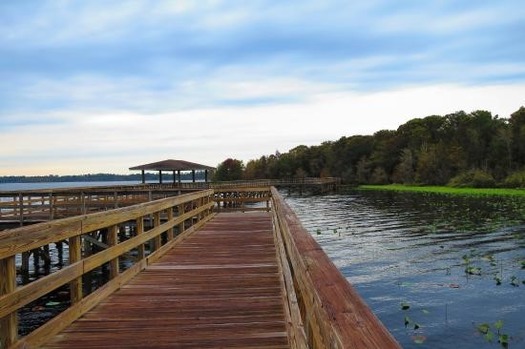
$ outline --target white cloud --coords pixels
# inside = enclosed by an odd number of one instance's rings
[[[436,114],[443,115],[460,110],[470,112],[481,108],[505,118],[519,108],[525,94],[525,84],[478,87],[468,87],[456,85],[439,85],[423,87],[412,87],[369,94],[351,93],[326,93],[302,104],[233,107],[169,112],[154,115],[131,112],[112,112],[96,115],[71,110],[67,118],[68,122],[58,126],[42,125],[29,126],[2,133],[2,141],[13,145],[9,148],[0,147],[0,158],[7,159],[0,167],[0,175],[13,174],[16,168],[20,169],[19,174],[28,174],[33,171],[42,174],[58,171],[62,173],[78,173],[78,166],[88,172],[110,172],[127,173],[127,168],[136,164],[150,162],[168,158],[177,158],[206,163],[213,166],[230,156],[246,161],[270,154],[277,150],[283,152],[301,144],[310,145],[358,134],[371,134],[382,129],[394,129],[410,119]],[[31,142],[19,142],[20,139],[31,139]]]

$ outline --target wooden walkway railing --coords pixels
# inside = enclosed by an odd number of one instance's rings
[[[244,191],[243,195],[247,196],[251,189],[262,188],[267,188],[272,186],[293,188],[316,187],[322,192],[326,189],[334,190],[340,183],[340,179],[332,177],[324,178],[304,178],[272,179],[241,181],[149,184],[124,185],[97,187],[88,187],[11,191],[0,192],[0,231],[3,225],[13,227],[45,221],[119,208],[200,190],[213,189],[221,195],[232,195]]]
[[[396,342],[304,228],[275,188],[258,188],[256,201],[263,202],[262,206],[251,207],[245,190],[216,192],[209,190],[168,198],[119,209],[44,223],[0,232],[0,348],[61,347],[61,340],[71,345],[69,334],[103,331],[99,322],[113,315],[115,320],[127,318],[122,325],[130,323],[136,330],[128,330],[127,335],[138,340],[140,325],[133,320],[143,308],[151,317],[155,312],[150,303],[158,292],[168,291],[164,295],[166,302],[159,312],[169,317],[164,327],[153,330],[154,338],[139,343],[152,347],[189,347],[200,337],[197,347],[234,347],[233,342],[224,341],[227,336],[239,339],[237,347],[248,347],[249,342],[263,348],[400,348]],[[15,255],[60,240],[69,240],[69,264],[62,269],[24,286],[16,286]],[[68,285],[72,302],[69,308],[25,337],[18,337],[17,310],[62,285]],[[106,265],[111,273],[107,283],[88,295],[82,288],[82,276]],[[82,241],[95,231],[107,233],[107,248],[94,254],[82,253]],[[119,266],[119,258],[131,253],[135,258],[134,264],[123,271]],[[272,210],[270,214],[264,212],[240,214],[214,213],[214,205],[222,211]],[[219,294],[218,282],[225,282],[219,288],[240,297],[240,303]],[[187,314],[192,305],[195,311],[183,320],[178,317],[180,312]],[[123,227],[131,231],[125,240],[118,233]],[[274,278],[273,284],[257,284],[256,279],[267,280]],[[100,335],[111,341],[111,331],[105,331]],[[92,326],[91,330],[79,329],[83,322]],[[202,318],[210,321],[206,326],[195,319]],[[163,277],[156,281],[150,277],[160,273]],[[273,238],[268,239],[268,231],[272,226]],[[262,253],[261,246],[274,249]],[[209,283],[199,275],[210,275]],[[177,334],[165,332],[173,326]],[[231,316],[220,320],[219,313]],[[238,236],[228,235],[236,231],[242,232]],[[238,315],[235,311],[245,312],[245,317]],[[68,326],[81,316],[83,320]],[[269,294],[264,289],[281,292]],[[182,341],[176,344],[173,335]],[[66,327],[66,333],[56,335]],[[227,216],[235,219],[218,220]],[[89,337],[94,341],[98,335]],[[248,290],[240,286],[249,285]]]
[[[96,305],[103,299],[129,281],[149,264],[156,260],[177,242],[200,227],[213,216],[213,190],[207,190],[109,211],[63,219],[0,232],[0,328],[3,349],[17,343],[14,347],[37,346]],[[47,276],[17,288],[17,277],[15,259],[17,254],[21,254],[48,244],[66,240],[69,244],[69,262],[67,266]],[[18,341],[18,327],[17,310],[64,285],[69,285],[71,305],[68,309],[27,336]],[[82,277],[105,264],[109,267],[110,279],[106,284],[87,296],[83,292]],[[107,231],[109,248],[91,255],[83,244],[85,237],[103,230]],[[135,257],[133,265],[126,270],[121,272],[118,259],[131,251]],[[122,241],[117,240],[121,226],[129,226],[130,222],[134,224],[135,228],[132,238]],[[149,230],[144,229],[146,221],[153,221]]]

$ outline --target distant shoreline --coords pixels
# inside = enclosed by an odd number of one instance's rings
[[[70,182],[100,182],[123,181],[142,181],[141,174],[131,174],[127,175],[121,174],[113,174],[102,173],[98,174],[68,175],[56,175],[34,176],[0,176],[0,183],[47,183]],[[146,181],[159,181],[159,175],[154,173],[146,173],[145,176]],[[190,172],[189,174],[181,173],[181,180],[192,180],[192,176]],[[163,180],[167,182],[173,180],[173,176],[170,174],[163,174],[162,176]],[[196,173],[196,179],[199,180],[205,178],[200,173]]]

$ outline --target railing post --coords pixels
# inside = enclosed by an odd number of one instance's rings
[[[114,225],[110,227],[109,226],[107,239],[108,245],[109,246],[116,246],[118,243],[118,232],[119,228],[118,225]],[[111,260],[110,263],[110,279],[113,279],[119,275],[119,261],[118,257],[116,258]]]
[[[171,207],[167,209],[167,218],[168,222],[174,221],[173,220],[174,218],[173,207]],[[174,229],[173,227],[167,230],[167,240],[170,241],[174,238]]]
[[[81,252],[81,236],[77,235],[69,238],[69,263],[72,264],[78,262],[82,259]],[[73,304],[77,303],[81,300],[83,296],[82,291],[82,277],[78,277],[70,282],[70,293],[71,303]]]
[[[144,233],[144,218],[141,216],[136,219],[136,234],[137,236],[143,233]],[[145,248],[144,244],[140,244],[137,248],[137,254],[138,260],[141,260],[145,258]]]
[[[178,206],[178,215],[181,216],[185,213],[185,204],[183,203]],[[178,233],[180,234],[184,232],[185,228],[185,221],[183,221],[179,223],[178,228]]]
[[[23,194],[21,193],[20,192],[18,197],[19,207],[19,214],[20,226],[23,226],[23,219],[24,221],[23,214],[24,216]]]
[[[16,290],[16,273],[15,256],[11,256],[4,259],[0,260],[0,275],[2,276],[0,279],[0,295],[10,294]],[[14,312],[0,319],[0,348],[6,348],[13,344],[17,340],[18,334],[18,328],[17,313]]]
[[[158,250],[161,246],[162,245],[161,240],[161,236],[159,233],[153,240],[153,246],[152,251],[154,251]],[[153,223],[153,227],[157,227],[160,226],[161,222],[160,212],[155,212],[153,215],[154,219]]]
[[[50,220],[53,220],[54,218],[54,203],[55,205],[54,201],[55,201],[53,193],[50,193],[49,198],[49,206]]]

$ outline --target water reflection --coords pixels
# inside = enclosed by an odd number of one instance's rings
[[[525,347],[525,324],[522,319],[525,314],[525,271],[522,267],[525,260],[525,200],[513,198],[477,197],[458,197],[430,194],[411,194],[373,191],[341,195],[302,197],[286,197],[289,203],[298,214],[302,222],[404,348],[499,348],[497,337],[490,343],[476,327],[486,322],[496,334],[494,323],[502,319],[503,325],[499,332],[510,335],[510,348]],[[405,310],[399,305],[404,302],[411,306]]]

